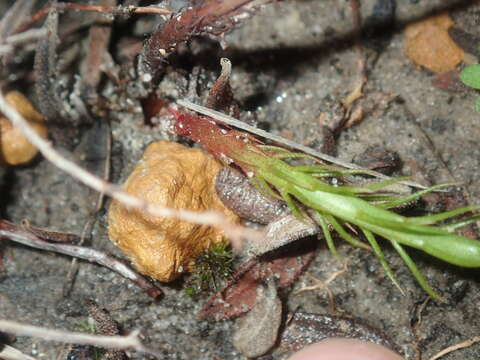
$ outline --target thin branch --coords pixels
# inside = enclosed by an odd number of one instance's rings
[[[60,243],[77,244],[81,238],[78,235],[74,234],[53,231],[42,229],[32,225],[29,221],[25,219],[21,223],[22,229],[42,239],[43,240],[51,242]],[[0,229],[1,227],[1,221],[0,219]]]
[[[108,48],[111,38],[113,19],[104,17],[100,14],[97,14],[95,23],[90,27],[89,31],[88,42],[89,50],[86,57],[86,66],[81,80],[90,92],[95,93],[93,90],[95,89],[101,80],[102,68],[105,59],[107,58]],[[116,0],[102,0],[103,3],[109,5],[116,5]]]
[[[109,121],[101,121],[97,120],[96,125],[99,125],[94,130],[96,134],[95,138],[97,146],[91,146],[87,152],[88,156],[98,159],[103,159],[104,164],[101,175],[104,181],[108,181],[110,177],[111,161],[111,148],[112,142],[111,129]],[[78,245],[84,245],[86,240],[90,241],[92,234],[93,228],[96,222],[98,213],[103,207],[105,202],[105,197],[103,193],[96,193],[96,197],[94,207],[90,213],[83,227]],[[63,289],[63,296],[67,297],[71,290],[72,290],[79,267],[78,260],[77,258],[73,258],[71,264]],[[98,175],[99,169],[94,167],[89,169],[95,174]]]
[[[13,4],[2,16],[0,20],[0,42],[3,42],[6,38],[15,33],[18,28],[30,15],[31,10],[34,5],[35,1],[27,0],[16,0]]]
[[[286,145],[291,148],[313,156],[325,161],[342,166],[349,169],[362,169],[362,167],[319,152],[313,149],[284,138],[249,125],[234,118],[217,111],[198,105],[186,100],[177,99],[177,104],[191,110],[210,117],[216,120],[257,135],[264,138]],[[399,183],[406,185],[422,189],[426,189],[426,186],[409,181],[403,181]],[[370,170],[369,174],[379,178],[390,179],[390,177],[380,173]]]
[[[4,56],[10,54],[14,51],[15,47],[16,46],[27,43],[39,40],[45,38],[47,34],[45,29],[41,28],[42,29],[32,29],[18,34],[12,35],[6,38],[0,46],[0,56]]]
[[[7,44],[16,45],[22,44],[28,42],[29,42],[43,38],[47,35],[47,33],[45,29],[41,28],[37,29],[33,29],[20,33],[12,35],[6,38],[4,42]]]
[[[77,332],[72,332],[41,327],[25,324],[7,320],[0,320],[0,331],[20,336],[25,336],[39,338],[48,341],[53,341],[62,343],[90,345],[110,349],[132,349],[139,352],[155,356],[161,359],[162,355],[159,352],[148,348],[143,345],[139,338],[139,331],[136,330],[125,336],[112,336],[94,335]]]
[[[12,123],[16,127],[20,129],[27,138],[43,155],[47,159],[59,168],[86,185],[100,192],[110,196],[124,205],[130,208],[134,208],[148,213],[153,216],[176,218],[197,224],[214,226],[223,230],[228,237],[235,241],[245,238],[253,240],[260,240],[263,236],[263,232],[230,223],[225,216],[213,211],[197,212],[186,210],[180,210],[149,203],[141,199],[131,195],[122,190],[119,186],[105,181],[100,178],[93,175],[83,168],[65,158],[53,148],[49,142],[43,139],[30,127],[25,119],[20,115],[18,111],[7,103],[2,93],[0,91],[0,110]]]
[[[350,0],[350,4],[352,13],[353,23],[353,28],[355,39],[355,46],[359,59],[359,68],[360,82],[362,86],[359,91],[361,92],[363,87],[366,83],[367,79],[366,66],[366,57],[365,50],[362,43],[362,26],[361,5],[360,0]]]
[[[9,360],[36,360],[36,359],[23,353],[16,349],[10,346],[6,345],[0,344],[1,349],[0,350],[0,359]]]
[[[17,32],[23,32],[35,23],[43,18],[50,10],[53,7],[59,11],[70,10],[106,13],[114,15],[148,14],[166,15],[171,14],[170,10],[154,6],[128,6],[124,7],[120,6],[108,6],[64,2],[53,5],[48,5],[36,12],[29,21],[23,24]]]
[[[318,290],[320,289],[327,288],[327,292],[328,291],[328,287],[330,283],[331,283],[339,276],[347,271],[348,267],[348,263],[350,259],[347,259],[346,261],[342,263],[342,268],[332,273],[327,280],[323,281],[319,280],[312,276],[311,277],[315,280],[316,284],[309,286],[302,287],[302,288],[292,293],[294,296],[306,291]]]
[[[480,342],[480,336],[477,336],[473,338],[455,345],[450,346],[444,349],[429,359],[430,360],[436,360],[451,352],[464,348],[469,347],[476,343]]]
[[[50,243],[43,240],[31,233],[25,231],[13,224],[5,220],[0,220],[0,238],[4,237],[27,246],[43,250],[51,251],[79,258],[102,265],[118,273],[124,277],[134,282],[148,293],[149,296],[156,299],[162,295],[162,291],[146,278],[142,276],[125,264],[115,258],[100,251],[91,248],[73,245],[69,245],[61,243]]]
[[[62,10],[77,10],[91,12],[96,12],[107,13],[115,15],[143,14],[162,14],[166,15],[171,13],[171,11],[167,9],[156,6],[107,6],[101,5],[83,4],[67,2],[57,4],[57,9]]]

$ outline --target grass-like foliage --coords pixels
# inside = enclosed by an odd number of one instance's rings
[[[264,146],[249,136],[237,131],[221,129],[212,121],[187,114],[175,113],[177,120],[176,128],[178,133],[203,144],[208,150],[227,162],[238,166],[257,184],[267,192],[283,199],[300,219],[306,216],[303,209],[308,208],[323,231],[325,240],[332,253],[337,254],[331,231],[335,231],[341,238],[355,246],[372,249],[390,278],[401,290],[401,288],[387,262],[376,237],[387,239],[403,260],[424,290],[432,297],[441,299],[428,284],[420,271],[405,250],[404,246],[416,248],[446,262],[463,267],[480,267],[480,242],[455,234],[451,230],[473,220],[475,216],[466,221],[443,224],[444,221],[467,212],[479,210],[478,206],[470,206],[434,215],[418,217],[406,217],[389,210],[416,199],[442,186],[437,186],[403,197],[385,192],[385,187],[405,179],[399,178],[362,186],[336,186],[323,181],[323,178],[339,177],[361,170],[345,170],[334,166],[326,165],[292,166],[284,160],[290,158],[305,157],[304,154],[293,153],[281,148]],[[361,241],[348,229],[355,229],[362,234],[366,242]]]

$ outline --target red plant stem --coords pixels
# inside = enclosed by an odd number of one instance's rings
[[[177,134],[184,136],[200,144],[208,151],[217,157],[228,163],[236,162],[240,167],[243,164],[237,162],[237,157],[246,151],[261,152],[257,145],[260,143],[258,140],[241,131],[226,129],[222,127],[211,118],[192,115],[186,112],[172,109],[169,110],[175,116],[175,130]]]

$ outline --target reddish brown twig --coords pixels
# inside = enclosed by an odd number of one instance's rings
[[[359,60],[359,69],[360,81],[364,86],[367,80],[366,67],[366,57],[362,42],[362,26],[361,7],[360,0],[350,0],[351,11],[352,11],[353,24],[355,36],[355,47],[358,54]]]
[[[22,229],[46,241],[73,244],[77,243],[80,239],[79,235],[74,234],[58,232],[46,230],[37,227],[30,224],[29,220],[23,220],[21,223]]]
[[[51,251],[83,259],[106,267],[116,272],[135,283],[147,292],[149,296],[156,299],[160,297],[163,293],[160,289],[153,284],[147,279],[136,272],[126,265],[115,258],[100,251],[86,247],[46,242],[32,233],[27,232],[18,226],[5,220],[0,220],[0,238],[6,238],[24,245],[38,249]]]
[[[31,27],[35,23],[39,21],[48,14],[48,13],[53,7],[59,11],[70,10],[107,13],[107,14],[118,15],[145,14],[158,14],[162,15],[171,14],[170,10],[154,6],[149,6],[145,7],[139,6],[128,6],[124,7],[120,6],[108,6],[62,2],[53,5],[49,4],[35,13],[32,17],[17,30],[17,33],[22,32]]]
[[[480,336],[477,336],[473,338],[455,345],[449,346],[430,358],[429,360],[436,360],[451,352],[468,347],[469,347],[476,343],[480,342]]]
[[[86,69],[84,73],[84,82],[88,89],[93,91],[101,80],[102,67],[108,52],[108,46],[111,36],[113,19],[108,19],[98,13],[95,24],[89,29],[89,49],[86,60]],[[107,5],[113,6],[117,4],[116,0],[103,0],[102,2]]]

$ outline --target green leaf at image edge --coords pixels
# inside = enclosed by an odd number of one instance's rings
[[[464,84],[468,86],[476,89],[480,89],[480,64],[475,64],[477,65],[471,65],[464,68],[460,74],[460,78]]]
[[[475,101],[475,108],[476,112],[480,112],[480,96],[476,98]]]

